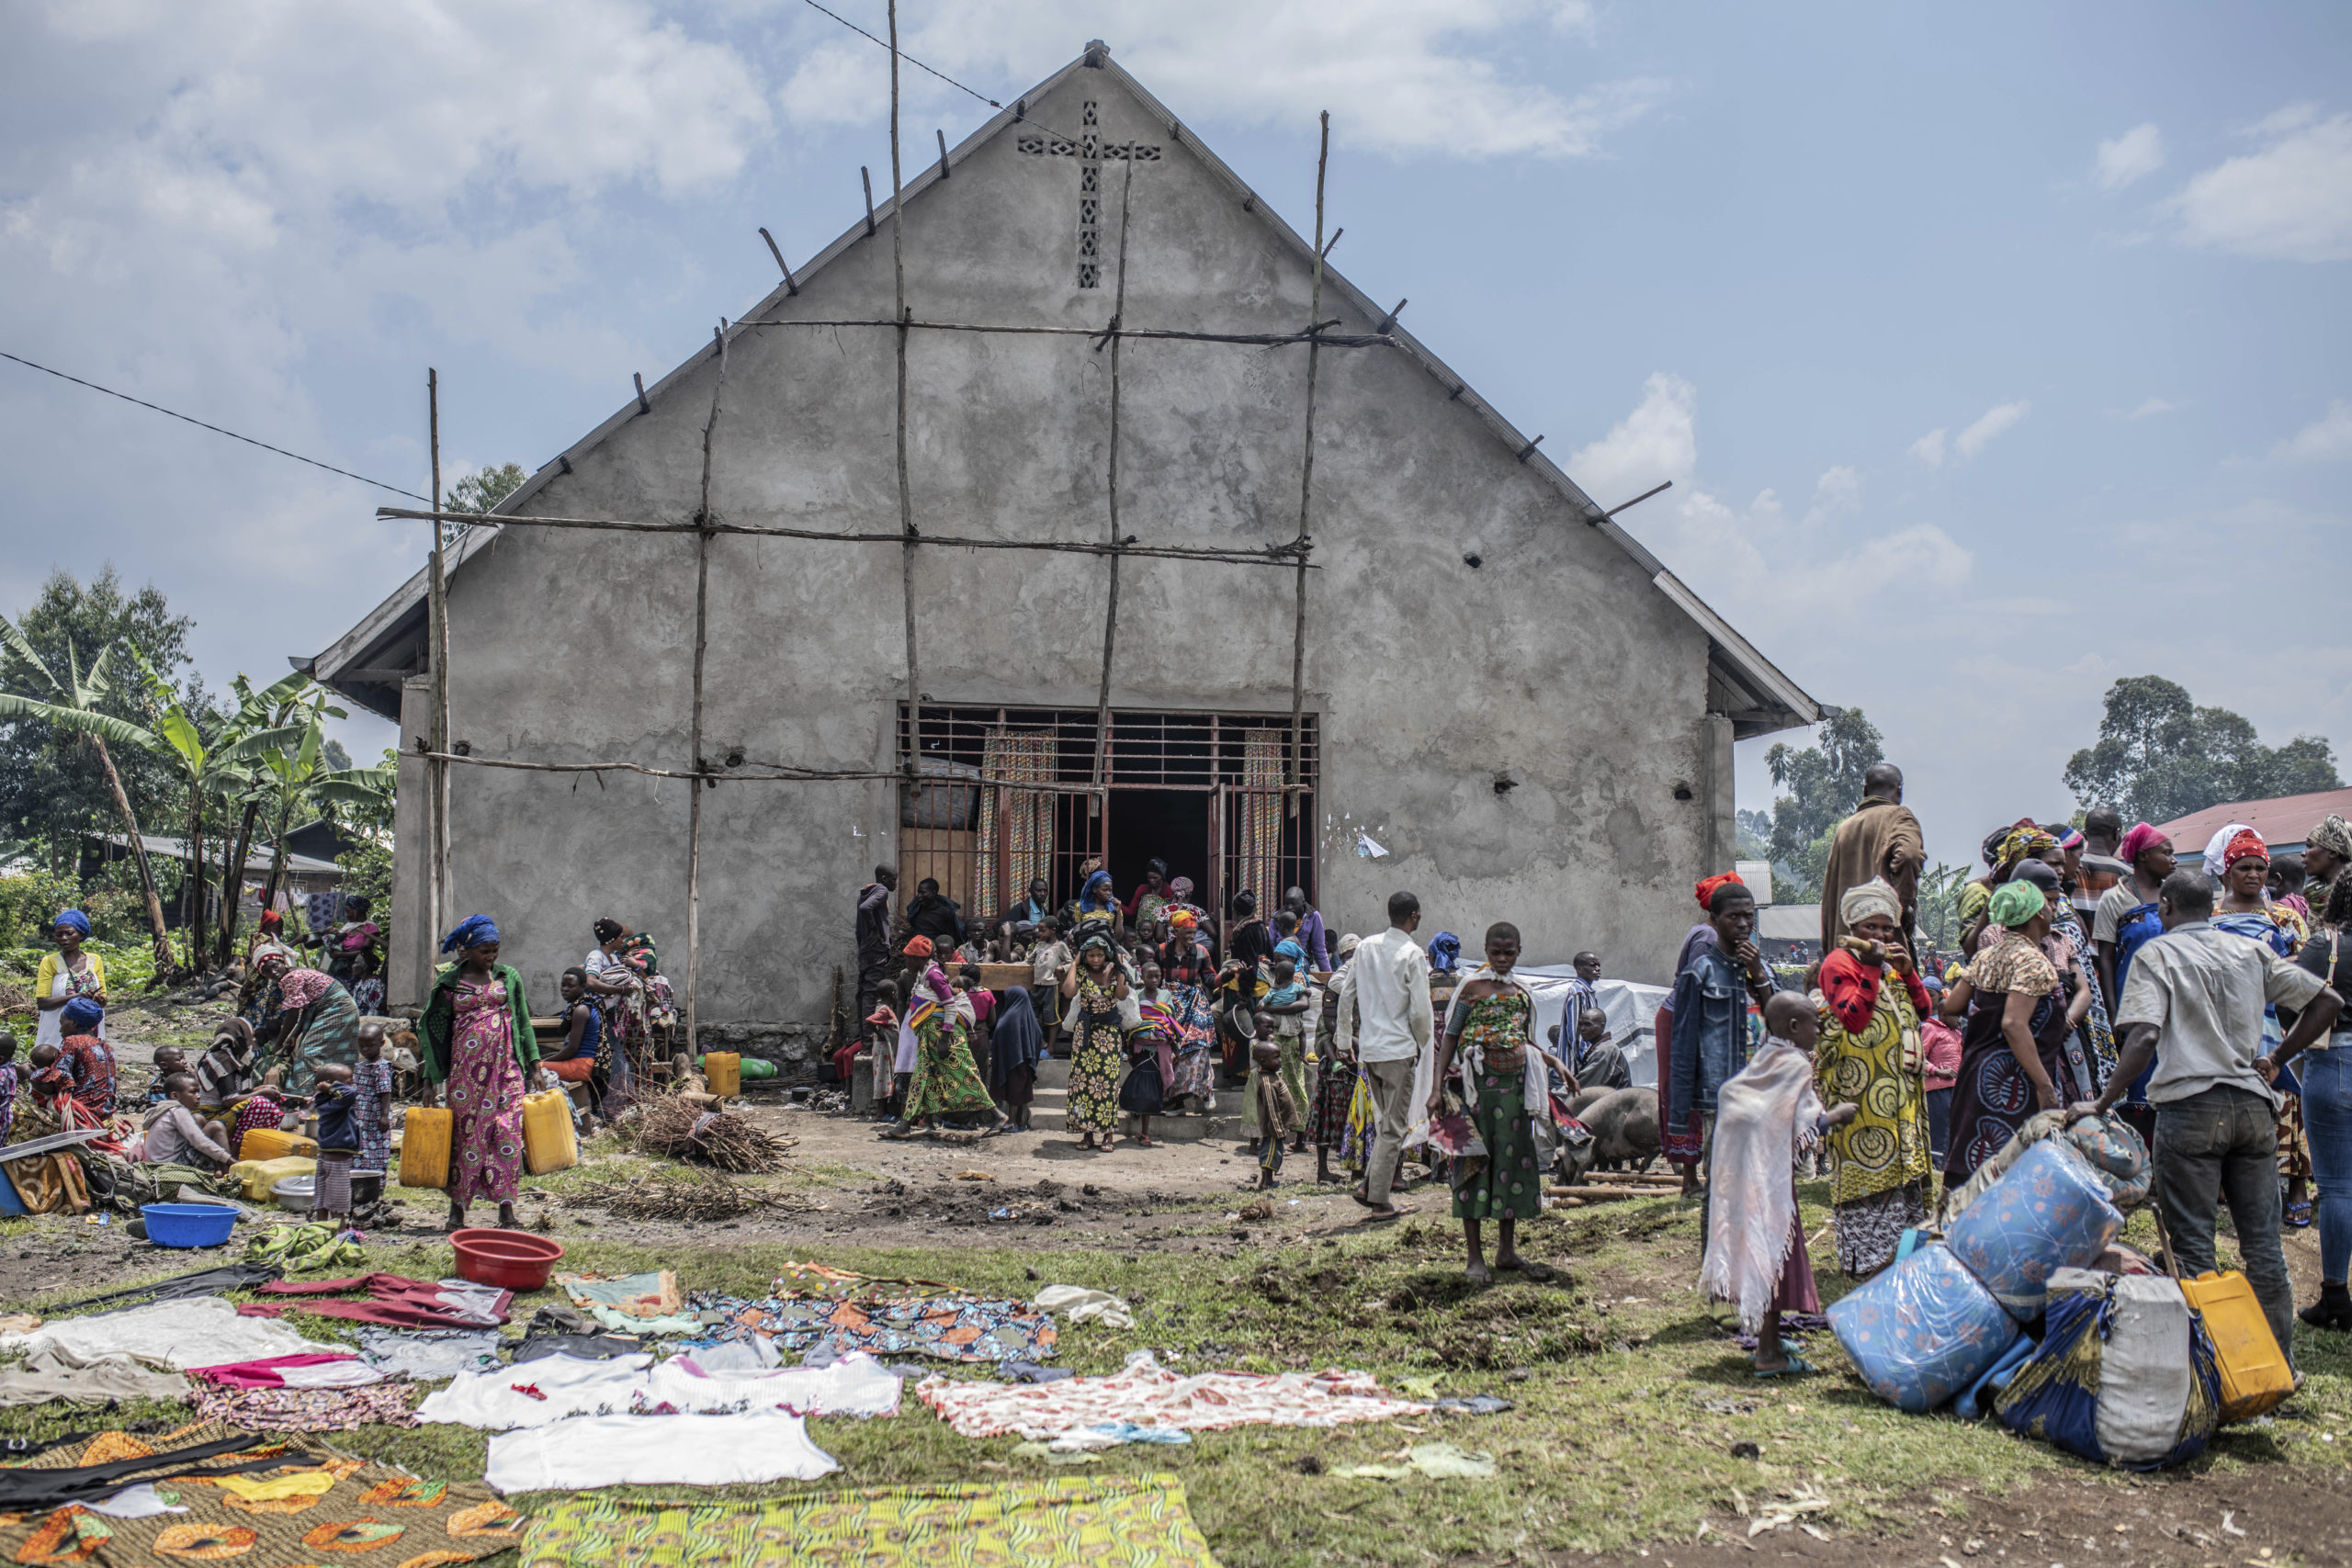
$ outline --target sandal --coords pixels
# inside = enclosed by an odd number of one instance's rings
[[[1819,1370],[1805,1360],[1800,1351],[1784,1344],[1784,1353],[1788,1359],[1784,1366],[1773,1369],[1753,1368],[1753,1376],[1758,1379],[1804,1376],[1816,1373]]]
[[[1146,1148],[1151,1148],[1156,1146],[1151,1139],[1148,1135],[1138,1134],[1132,1140],[1137,1147]]]
[[[2314,1206],[2312,1201],[2307,1199],[2284,1205],[2283,1223],[2291,1228],[2309,1228],[2313,1223]]]

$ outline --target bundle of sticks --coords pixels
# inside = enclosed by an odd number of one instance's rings
[[[783,1168],[786,1144],[743,1115],[707,1109],[683,1096],[664,1096],[641,1102],[632,1133],[638,1146],[650,1154],[697,1161],[734,1173],[773,1172]]]
[[[761,1209],[801,1213],[813,1209],[814,1201],[800,1193],[761,1190],[742,1186],[715,1173],[684,1173],[647,1176],[633,1180],[615,1178],[579,1186],[564,1193],[566,1206],[600,1210],[621,1219],[709,1222],[730,1220]]]

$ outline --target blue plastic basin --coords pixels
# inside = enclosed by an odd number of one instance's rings
[[[224,1206],[209,1204],[166,1203],[143,1205],[141,1211],[149,1239],[159,1246],[186,1248],[216,1246],[228,1241],[237,1218],[237,1211]]]

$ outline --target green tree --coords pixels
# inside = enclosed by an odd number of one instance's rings
[[[21,629],[0,621],[0,643],[5,643],[11,680],[29,685],[30,692],[0,692],[0,717],[17,721],[12,729],[36,724],[50,731],[52,747],[61,741],[78,743],[93,756],[117,811],[138,878],[159,969],[169,966],[170,948],[160,899],[141,837],[139,820],[114,761],[112,744],[133,753],[151,749],[149,738],[136,725],[101,711],[117,692],[113,675],[114,646],[100,650],[85,675],[70,640],[65,647],[64,673],[62,677],[43,660]]]
[[[2111,804],[2130,821],[2168,822],[2219,804],[2341,788],[2329,743],[2320,737],[2298,736],[2276,749],[2261,744],[2251,722],[2226,708],[2197,706],[2187,689],[2160,676],[2120,679],[2107,691],[2098,740],[2069,758],[2063,780],[2084,806]]]
[[[1770,747],[1764,759],[1777,788],[1785,792],[1774,799],[1767,844],[1775,868],[1775,900],[1802,904],[1819,898],[1830,841],[1836,824],[1852,811],[1862,796],[1864,775],[1871,765],[1883,760],[1883,737],[1857,707],[1840,711],[1819,728],[1815,746],[1800,750],[1781,742]],[[1782,876],[1789,877],[1792,885],[1782,888]]]
[[[42,863],[61,874],[74,869],[82,835],[120,832],[123,812],[114,792],[119,784],[135,819],[151,823],[166,818],[178,794],[163,759],[138,748],[115,745],[104,760],[82,733],[35,717],[0,727],[0,834],[32,841]],[[14,646],[0,657],[0,688],[44,701],[59,700],[53,680],[67,678],[77,661],[85,671],[103,650],[118,647],[138,652],[153,667],[187,686],[183,697],[195,711],[209,711],[209,701],[187,671],[191,618],[172,614],[164,595],[153,586],[128,592],[111,564],[84,583],[62,570],[51,574],[16,621],[16,630],[31,651],[29,663]],[[150,716],[141,682],[124,679],[96,699],[96,714],[145,726]],[[154,876],[169,882],[170,868],[158,866]]]
[[[492,468],[477,470],[460,479],[450,488],[444,503],[444,511],[486,513],[524,483],[529,475],[520,465],[510,462]]]

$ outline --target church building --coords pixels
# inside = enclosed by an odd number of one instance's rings
[[[1157,857],[1211,909],[1303,886],[1337,932],[1379,930],[1389,893],[1407,887],[1472,956],[1489,921],[1516,921],[1535,963],[1597,947],[1615,976],[1659,982],[1695,914],[1690,885],[1735,861],[1733,741],[1818,721],[1822,709],[1624,531],[1560,468],[1413,334],[1326,263],[1308,441],[1317,251],[1097,44],[944,154],[913,165],[895,206],[884,175],[866,217],[725,327],[724,351],[708,344],[544,466],[447,552],[450,748],[470,759],[558,764],[623,761],[691,774],[698,591],[705,595],[698,1012],[707,1035],[797,1063],[824,1033],[838,969],[854,998],[853,903],[877,863],[899,868],[901,899],[932,876],[975,918],[1004,908],[1036,874],[1067,899],[1086,860],[1105,859],[1124,896]],[[690,778],[505,769],[450,764],[447,910],[492,915],[540,1012],[605,915],[658,938],[665,972],[684,990]],[[311,663],[319,680],[401,726],[392,1001],[421,1001],[435,959],[426,920],[427,580],[422,570]],[[704,513],[716,525],[822,535],[619,531],[501,525],[529,516],[691,524]],[[894,323],[894,241],[903,249],[907,520],[926,542],[904,547],[898,461],[900,331]],[[920,689],[909,703],[910,620]]]

